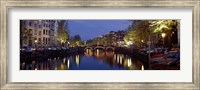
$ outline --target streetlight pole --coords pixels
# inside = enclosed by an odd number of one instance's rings
[[[164,48],[165,42],[164,44],[165,39],[164,39],[166,35],[166,33],[161,33],[161,35],[163,39],[163,50]]]
[[[151,45],[150,36],[150,32],[149,35],[148,47],[149,53],[148,51],[149,63],[149,70],[151,68],[150,63],[151,65],[151,61],[150,48],[150,43]]]
[[[37,55],[37,40],[35,40],[35,47],[36,57]]]
[[[150,49],[151,42],[151,38],[150,33],[151,35],[150,30],[150,26],[148,29],[149,35],[148,39],[149,39],[147,43],[148,45],[148,49],[149,53],[148,51],[149,63],[148,61],[149,65],[149,71],[151,69],[151,65],[149,64],[151,64],[151,60]]]

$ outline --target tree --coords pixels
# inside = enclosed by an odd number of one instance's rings
[[[75,35],[74,38],[75,41],[81,41],[81,39],[80,35]]]
[[[148,39],[149,31],[148,30],[149,26],[149,22],[146,20],[133,20],[135,21],[131,21],[133,22],[131,26],[128,27],[128,29],[127,33],[124,38],[125,42],[131,42],[135,44],[136,45],[140,45],[141,44],[141,40],[142,41],[146,42]]]
[[[76,35],[70,39],[70,44],[72,44],[74,46],[78,46],[82,44],[80,35]]]
[[[62,20],[58,22],[58,31],[57,40],[60,41],[61,44],[63,45],[69,38],[69,30],[67,24],[65,20]]]
[[[171,33],[176,30],[177,30],[177,23],[179,23],[179,20],[152,20],[154,21],[150,21],[150,26],[153,33],[158,35],[158,36],[162,33],[166,33],[166,38],[165,39],[167,42],[166,43],[169,48],[173,47],[172,46],[171,37]]]
[[[176,25],[178,21],[176,20],[154,20],[149,22],[151,23],[150,26],[151,26],[154,33],[161,32],[165,32],[169,30],[171,31],[172,30],[174,25]]]

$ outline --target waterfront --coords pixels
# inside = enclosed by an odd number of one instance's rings
[[[39,58],[32,59],[31,61],[27,61],[21,62],[20,67],[21,70],[140,70],[144,69],[144,65],[143,64],[140,60],[132,58],[130,56],[123,54],[111,52],[107,52],[102,50],[98,50],[95,52],[88,50],[83,53],[85,54],[80,54],[72,55],[68,56],[60,57],[49,58],[45,60],[42,60]]]

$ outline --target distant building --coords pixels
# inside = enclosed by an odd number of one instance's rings
[[[110,31],[107,35],[106,33],[105,37],[111,40],[108,41],[110,41],[110,45],[121,46],[125,44],[124,39],[125,34],[126,32],[122,30],[118,31]]]
[[[56,20],[20,20],[20,46],[23,47],[47,47],[54,46],[58,44],[58,42],[56,38],[57,37],[58,21]]]

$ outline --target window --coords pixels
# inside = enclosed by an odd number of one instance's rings
[[[35,27],[37,27],[37,24],[35,24]]]
[[[43,29],[43,35],[45,35],[45,29]]]
[[[38,43],[41,44],[41,38],[38,38]]]
[[[47,29],[46,31],[46,36],[47,34]]]
[[[32,35],[32,29],[29,29],[29,34]]]
[[[45,37],[43,37],[43,44],[45,44]]]
[[[37,35],[37,31],[36,29],[34,34]]]
[[[27,31],[26,27],[24,32],[26,33]]]

